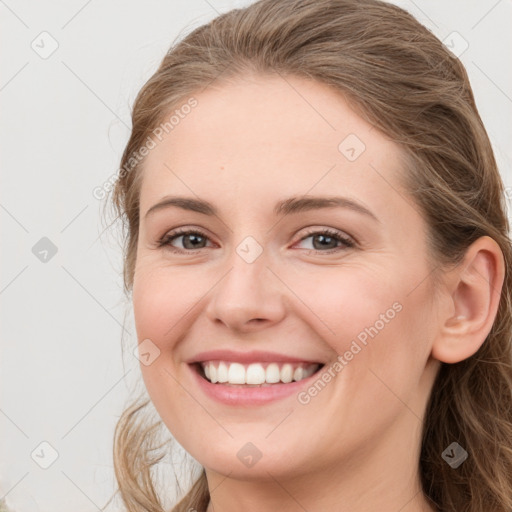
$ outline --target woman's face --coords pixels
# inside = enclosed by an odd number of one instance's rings
[[[182,110],[169,131],[146,156],[140,199],[140,224],[133,292],[134,309],[144,380],[158,413],[179,443],[208,470],[245,478],[285,476],[344,467],[353,469],[377,456],[387,464],[399,446],[409,459],[417,461],[423,413],[439,363],[429,356],[436,332],[431,271],[426,256],[426,224],[398,180],[404,171],[398,146],[352,111],[342,97],[323,84],[296,78],[254,76],[240,79],[236,85],[216,83],[194,96],[198,105]],[[290,381],[261,386],[206,382],[201,363],[210,363],[209,374],[240,383],[244,378]],[[320,371],[302,380],[300,367],[314,370],[313,362],[324,365]],[[194,231],[189,235],[176,234],[177,230]]]

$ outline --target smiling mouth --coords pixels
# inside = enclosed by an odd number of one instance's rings
[[[210,383],[223,386],[247,388],[256,387],[264,387],[288,384],[306,379],[318,372],[326,365],[322,363],[294,363],[266,362],[245,364],[229,361],[205,361],[192,364],[193,369],[204,379]]]

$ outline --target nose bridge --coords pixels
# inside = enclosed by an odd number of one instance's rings
[[[257,253],[253,242],[241,242],[234,250],[228,259],[229,272],[219,284],[217,296],[222,296],[222,300],[233,305],[237,305],[240,308],[256,307],[270,290],[268,280],[268,275],[269,271],[266,267],[268,263],[268,256],[261,246],[261,250]]]
[[[270,263],[268,250],[263,248],[253,237],[246,237],[234,250],[226,261],[227,273],[223,272],[224,276],[212,291],[212,296],[207,309],[210,320],[220,320],[226,325],[241,330],[253,320],[272,322],[279,320],[284,313],[284,307],[281,295],[272,273],[267,267]]]

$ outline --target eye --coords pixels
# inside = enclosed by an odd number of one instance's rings
[[[312,230],[305,236],[301,238],[300,243],[310,239],[312,243],[310,247],[301,247],[303,248],[325,253],[337,252],[344,249],[354,247],[355,243],[349,238],[338,231],[327,229],[320,230]]]
[[[158,247],[165,247],[174,252],[181,253],[189,252],[206,248],[209,240],[208,236],[199,230],[187,229],[180,229],[175,231],[167,233],[158,241]],[[326,253],[337,252],[348,248],[355,247],[355,242],[345,235],[338,231],[327,229],[320,230],[312,230],[300,239],[299,244],[311,238],[312,246],[301,248]],[[180,247],[174,244],[181,239]]]
[[[203,233],[201,231],[188,229],[182,229],[173,232],[167,233],[158,241],[158,247],[167,247],[174,252],[187,252],[200,249],[205,248],[208,237]],[[176,247],[173,243],[182,238],[182,247]]]

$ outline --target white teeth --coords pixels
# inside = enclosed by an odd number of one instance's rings
[[[245,369],[243,365],[238,363],[232,363],[229,365],[228,376],[228,382],[234,384],[246,384],[246,374]]]
[[[265,379],[267,383],[276,383],[280,381],[280,373],[279,366],[275,363],[271,363],[267,366],[266,371],[266,379]]]
[[[266,372],[262,365],[258,364],[250,364],[246,371],[246,383],[254,385],[263,384],[266,380]]]
[[[319,364],[294,363],[252,363],[248,365],[244,365],[240,363],[223,361],[217,362],[210,361],[201,363],[206,377],[210,382],[215,383],[258,385],[273,384],[281,382],[285,383],[289,383],[293,381],[299,381],[310,376],[318,370],[320,366]]]
[[[228,382],[228,369],[227,365],[223,362],[220,362],[217,369],[217,380],[219,383],[223,383]]]
[[[295,381],[296,381],[300,380],[304,378],[304,372],[302,367],[299,367],[295,369],[293,377]]]
[[[280,374],[281,379],[284,383],[288,383],[292,381],[294,372],[293,373],[293,368],[291,364],[284,364],[282,368]]]

